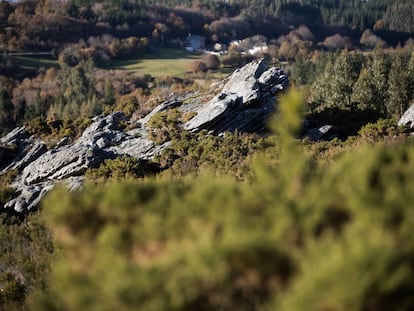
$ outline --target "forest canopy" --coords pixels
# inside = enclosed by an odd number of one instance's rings
[[[233,32],[242,33],[246,36],[260,34],[273,38],[277,38],[292,26],[306,25],[318,33],[327,34],[335,29],[353,35],[355,31],[360,34],[364,29],[374,29],[380,32],[390,40],[400,40],[402,33],[412,33],[413,2],[404,0],[358,1],[310,0],[300,1],[272,0],[250,1],[185,1],[169,0],[160,5],[158,1],[145,0],[139,1],[122,0],[114,1],[89,1],[78,0],[62,1],[50,0],[32,1],[28,0],[11,3],[3,0],[0,4],[0,41],[2,50],[49,50],[59,48],[63,42],[78,42],[81,38],[85,40],[92,36],[100,36],[104,34],[110,34],[118,38],[137,37],[152,38],[154,34],[162,42],[169,39],[186,36],[190,33],[204,35],[210,40],[216,34],[219,38],[242,39],[231,34]],[[247,33],[239,31],[242,24],[233,26],[229,33],[216,33],[210,29],[212,23],[219,23],[222,18],[236,18],[245,22],[249,29]]]

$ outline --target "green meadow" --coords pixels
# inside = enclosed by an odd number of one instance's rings
[[[136,73],[138,75],[150,74],[150,75],[155,77],[166,76],[184,76],[190,69],[191,63],[200,58],[200,54],[189,53],[183,50],[172,49],[166,48],[144,57],[136,58],[131,58],[112,61],[110,64],[104,67],[106,69],[118,69],[125,70]]]
[[[107,64],[102,66],[103,69],[115,69],[128,71],[140,76],[148,74],[154,77],[172,76],[179,77],[185,77],[191,70],[191,65],[193,62],[201,59],[201,54],[190,53],[184,50],[167,48],[157,50],[157,51],[144,57],[131,57],[120,59],[112,60]],[[12,59],[17,63],[19,67],[28,70],[35,70],[42,68],[60,67],[58,60],[50,55],[13,55]],[[215,77],[221,78],[233,71],[233,68],[224,68],[217,71],[212,71],[208,74],[210,78]]]

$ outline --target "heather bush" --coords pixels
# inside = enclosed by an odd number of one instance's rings
[[[87,181],[92,181],[96,183],[105,182],[112,180],[118,180],[127,179],[138,178],[151,175],[159,170],[157,165],[148,161],[135,159],[137,158],[124,156],[120,158],[110,159],[105,160],[98,168],[89,168],[86,172],[85,177]]]
[[[380,119],[374,123],[369,123],[360,129],[359,135],[364,138],[373,141],[379,141],[387,137],[394,136],[401,133],[402,129],[399,128],[394,120],[388,119]]]
[[[0,310],[27,310],[26,301],[27,296],[35,289],[45,289],[47,285],[50,259],[54,249],[50,232],[45,226],[43,220],[36,214],[28,216],[23,220],[10,215],[2,214],[0,218],[0,247],[1,251],[0,256]]]

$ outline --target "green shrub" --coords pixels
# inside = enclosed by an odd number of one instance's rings
[[[169,109],[157,113],[149,120],[148,124],[153,130],[149,132],[149,138],[154,141],[158,145],[160,145],[175,138],[179,136],[179,132],[181,131],[182,119],[181,121],[182,113],[177,109]]]
[[[149,127],[156,128],[161,128],[165,126],[169,128],[176,128],[181,122],[181,114],[179,110],[177,109],[167,109],[169,110],[162,111],[156,114],[149,120],[148,125]]]
[[[183,175],[196,172],[207,168],[214,171],[219,174],[227,174],[238,177],[241,179],[248,173],[251,157],[253,153],[264,149],[264,140],[255,134],[227,133],[223,136],[209,135],[205,130],[198,133],[191,133],[183,131],[173,139],[169,148],[164,150],[162,154],[155,159],[165,168],[170,168],[170,173],[174,175]]]
[[[5,173],[1,175],[0,176],[0,207],[3,207],[3,204],[7,203],[10,199],[12,199],[15,192],[15,190],[11,185],[18,173],[16,170],[10,170]]]
[[[11,187],[0,187],[0,206],[2,206],[10,200],[11,200],[15,192],[15,189]]]
[[[55,140],[60,139],[66,137],[75,138],[79,138],[88,125],[89,126],[91,122],[91,118],[87,117],[83,117],[75,119],[66,118],[62,120],[53,118],[47,118],[39,117],[32,120],[26,124],[28,129],[29,133],[47,139]]]
[[[26,125],[30,134],[35,134],[40,136],[49,135],[53,132],[51,128],[44,117],[37,117],[28,122]]]
[[[0,228],[0,267],[0,310],[27,310],[25,303],[26,297],[35,289],[45,289],[46,287],[49,269],[49,264],[53,248],[51,235],[38,214],[29,215],[23,220],[2,214]]]
[[[128,178],[136,178],[146,176],[151,174],[157,171],[156,165],[143,160],[139,160],[135,158],[126,156],[121,158],[111,159],[106,160],[97,168],[91,168],[87,170],[85,175],[86,179],[96,182],[102,181],[113,180],[111,179],[118,180]]]
[[[370,123],[361,128],[359,132],[359,135],[368,140],[373,141],[378,141],[388,136],[394,136],[400,133],[400,130],[397,125],[395,120],[387,119],[380,119],[374,123]]]
[[[115,106],[110,108],[114,111],[121,111],[126,114],[125,115],[130,117],[136,111],[140,108],[140,105],[137,98],[136,99],[135,94],[127,94],[122,97],[117,101],[116,102]]]

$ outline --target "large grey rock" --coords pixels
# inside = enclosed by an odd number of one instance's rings
[[[407,126],[411,128],[413,128],[414,126],[414,104],[412,104],[405,112],[400,119],[398,123],[398,126]]]
[[[52,182],[48,182],[40,184],[26,186],[24,185],[20,185],[15,194],[15,198],[5,204],[5,209],[20,213],[26,212],[31,210],[37,206],[42,198],[51,190],[54,186]]]
[[[264,72],[260,77],[258,80],[259,85],[260,84],[262,91],[267,91],[272,93],[272,95],[276,93],[278,91],[284,90],[287,86],[289,82],[288,77],[280,68],[272,67]]]
[[[221,93],[206,104],[202,105],[197,111],[197,115],[190,120],[184,124],[184,130],[192,130],[206,128],[211,128],[227,114],[229,114],[229,110],[232,111],[236,111],[240,108],[243,103],[242,98],[236,94],[231,94]]]
[[[33,141],[30,139],[29,135],[24,127],[17,127],[3,137],[0,138],[0,174],[2,174],[24,158],[28,154],[32,154],[31,150]]]
[[[261,133],[265,131],[268,118],[270,114],[274,109],[275,103],[273,99],[270,98],[266,100],[262,98],[263,104],[257,107],[245,107],[234,114],[230,114],[213,128],[215,132],[232,132],[236,131],[253,133],[251,132]]]
[[[3,172],[7,171],[8,170],[14,170],[19,169],[28,165],[34,161],[44,153],[48,150],[45,143],[41,141],[37,141],[30,145],[27,145],[23,150],[19,152],[10,165],[3,170]]]
[[[260,89],[258,79],[263,73],[268,68],[264,59],[259,59],[261,60],[256,60],[235,71],[231,76],[229,80],[226,84],[222,90],[222,93],[230,94],[233,93],[242,98],[243,104],[247,104],[256,101],[260,98]]]
[[[81,144],[92,147],[97,147],[100,149],[116,144],[122,141],[126,136],[120,127],[120,123],[126,120],[124,114],[120,112],[115,112],[106,116],[99,116],[94,118],[94,122],[84,131],[82,135],[76,143]]]
[[[24,183],[28,185],[42,181],[46,179],[57,179],[59,180],[70,176],[79,175],[85,172],[87,168],[97,165],[105,159],[102,155],[99,148],[95,148],[91,146],[77,144],[73,146],[65,146],[61,148],[54,149],[49,151],[39,158],[24,168],[22,175]]]
[[[104,117],[102,116],[95,118],[93,123],[85,130],[80,138],[72,145],[59,146],[47,152],[26,166],[22,172],[22,176],[24,184],[28,185],[48,179],[59,180],[73,176],[78,176],[84,173],[87,168],[97,166],[106,159],[113,157],[113,154],[104,149],[117,144],[124,140],[127,135],[120,129],[120,122],[125,119],[124,113],[116,112]]]
[[[337,135],[334,131],[334,127],[331,125],[324,125],[318,128],[313,128],[307,131],[306,135],[305,133],[305,137],[306,137],[312,141],[329,140],[334,139],[332,138],[337,137]]]
[[[118,145],[110,148],[109,150],[116,154],[122,156],[126,155],[140,159],[144,159],[147,160],[151,158],[154,154],[155,150],[155,146],[154,142],[145,137],[139,137],[135,138],[131,138],[124,141]]]
[[[25,128],[23,127],[18,127],[14,129],[6,135],[4,137],[0,138],[0,144],[3,145],[7,145],[15,143],[21,140],[25,137],[27,136],[27,132]]]
[[[287,75],[281,69],[275,68],[268,69],[265,61],[262,59],[253,62],[234,72],[225,85],[221,94],[215,97],[206,104],[198,105],[198,108],[191,110],[196,112],[196,116],[184,124],[184,129],[189,130],[209,129],[216,132],[235,131],[235,130],[248,132],[263,131],[267,122],[267,118],[274,109],[275,105],[275,94],[285,89],[289,82]],[[253,102],[255,105],[248,105]]]

